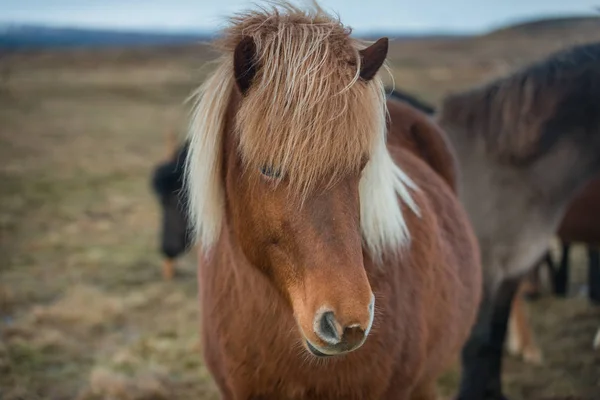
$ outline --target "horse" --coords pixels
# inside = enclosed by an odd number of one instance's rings
[[[183,187],[183,171],[188,152],[189,143],[184,143],[176,149],[173,136],[169,134],[166,160],[155,166],[151,175],[151,186],[160,206],[161,214],[161,229],[160,250],[163,256],[163,266],[162,270],[164,279],[169,280],[174,277],[174,260],[188,250],[191,246],[192,239],[190,227],[185,209],[185,201]]]
[[[163,279],[170,280],[174,277],[175,260],[183,255],[192,247],[190,231],[191,227],[184,205],[186,203],[183,182],[183,167],[187,158],[189,141],[185,141],[176,147],[174,135],[170,131],[166,143],[167,153],[166,160],[155,166],[152,172],[152,183],[153,191],[160,205],[161,215],[160,251],[163,257]],[[415,117],[410,120],[417,124],[411,125],[410,129],[396,131],[401,132],[404,145],[417,152],[418,156],[426,159],[435,170],[454,188],[456,178],[447,175],[455,172],[454,160],[449,161],[452,156],[441,152],[433,158],[429,156],[426,147],[421,145],[428,142],[433,143],[441,136],[439,132],[435,132],[419,122],[421,118]],[[420,100],[414,95],[396,88],[385,88],[389,101],[392,99],[406,103],[430,116],[435,112],[434,107]],[[411,114],[409,110],[405,110],[406,114]],[[446,166],[448,162],[453,165]]]
[[[221,55],[213,72],[198,90],[189,130],[190,141],[184,179],[190,218],[198,247],[198,278],[203,358],[224,399],[436,399],[435,382],[457,357],[475,319],[482,287],[478,245],[467,217],[450,185],[418,156],[419,144],[412,151],[386,143],[386,100],[379,72],[387,57],[388,41],[386,37],[369,44],[350,37],[351,30],[315,4],[306,10],[284,3],[234,15],[215,44]],[[422,123],[437,129],[423,114]]]
[[[592,303],[600,304],[600,259],[598,247],[600,243],[600,176],[596,176],[581,190],[569,204],[556,233],[562,244],[562,254],[560,266],[555,273],[552,260],[544,262],[551,264],[550,268],[554,293],[560,296],[565,296],[567,291],[569,276],[569,261],[570,247],[572,243],[581,243],[586,244],[588,256],[588,297]],[[528,289],[537,292],[541,262],[534,269],[528,280],[522,282],[519,291],[513,302],[509,324],[508,349],[510,353],[516,356],[522,356],[525,361],[538,364],[542,361],[542,353],[536,344],[525,314],[523,295]]]
[[[475,326],[462,352],[462,374],[458,398],[462,400],[506,399],[502,392],[501,375],[503,347],[512,301],[521,278],[547,250],[549,241],[558,228],[567,206],[580,189],[600,171],[600,101],[600,44],[595,43],[573,47],[556,53],[505,76],[464,91],[446,95],[435,120],[446,133],[460,161],[460,198],[474,227],[480,245],[483,268],[483,298]]]

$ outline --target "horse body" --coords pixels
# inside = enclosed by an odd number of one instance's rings
[[[503,399],[500,377],[503,345],[511,304],[521,276],[533,267],[547,249],[549,241],[557,230],[568,204],[576,194],[600,169],[600,104],[597,100],[600,93],[600,45],[594,44],[569,50],[477,89],[447,97],[437,119],[453,144],[461,164],[461,199],[474,226],[481,248],[484,279],[484,295],[477,322],[463,352],[463,374],[459,398],[464,400]]]
[[[387,41],[381,40],[362,50],[342,26],[319,9],[307,14],[289,5],[280,10],[253,12],[236,17],[224,40],[224,57],[213,76],[206,81],[194,120],[187,165],[188,197],[199,241],[199,282],[204,358],[225,399],[436,399],[435,380],[455,359],[474,321],[481,291],[479,254],[475,236],[452,188],[452,173],[444,178],[428,165],[443,150],[427,154],[428,145],[417,142],[410,151],[394,143],[396,135],[391,132],[385,145],[385,102],[382,83],[375,75],[387,55]],[[407,108],[390,122],[390,131],[402,127],[403,118],[411,118]],[[429,123],[424,116],[419,126]]]

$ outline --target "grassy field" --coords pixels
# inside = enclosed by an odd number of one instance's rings
[[[198,314],[194,254],[187,255],[179,265],[176,280],[162,282],[158,246],[159,210],[148,185],[151,168],[164,156],[164,134],[172,128],[182,132],[188,112],[183,102],[208,72],[204,63],[213,56],[204,46],[186,48],[55,52],[12,55],[7,61],[12,75],[0,88],[0,339],[0,400],[35,399],[184,399],[218,399],[216,388],[203,364],[198,341]],[[600,39],[600,30],[586,27],[540,31],[508,30],[478,38],[395,42],[391,45],[391,71],[397,86],[415,93],[435,104],[445,93],[506,73],[512,68],[573,43]],[[504,376],[512,399],[565,398],[569,395],[600,399],[600,354],[591,352],[591,340],[600,321],[600,310],[593,308],[578,292],[585,278],[583,250],[577,248],[572,258],[576,268],[571,297],[565,300],[546,297],[531,305],[533,324],[546,359],[542,366],[528,366],[518,360],[507,359]],[[450,395],[455,388],[458,371],[450,371],[441,382],[444,395]]]

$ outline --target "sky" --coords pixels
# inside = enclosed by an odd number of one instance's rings
[[[357,32],[375,31],[420,32],[449,32],[454,31],[468,33],[482,32],[511,22],[543,16],[559,16],[578,14],[599,15],[600,0],[319,0],[324,9],[338,13],[343,23],[350,26]],[[211,30],[223,26],[227,15],[250,7],[257,1],[245,0],[0,0],[0,23],[31,23],[58,26],[129,29],[138,30],[148,29],[168,31]]]

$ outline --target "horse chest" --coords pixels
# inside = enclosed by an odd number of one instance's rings
[[[205,358],[219,361],[209,367],[214,376],[222,376],[234,392],[239,391],[240,398],[283,399],[354,399],[379,399],[392,380],[411,382],[410,378],[398,376],[393,370],[394,357],[399,351],[398,342],[402,342],[399,337],[389,338],[380,337],[375,331],[362,348],[341,359],[317,359],[309,355],[303,346],[291,309],[265,278],[255,274],[253,270],[242,272],[230,270],[228,265],[200,267],[203,319],[202,328],[205,346]],[[227,282],[227,290],[220,289],[216,282]]]

